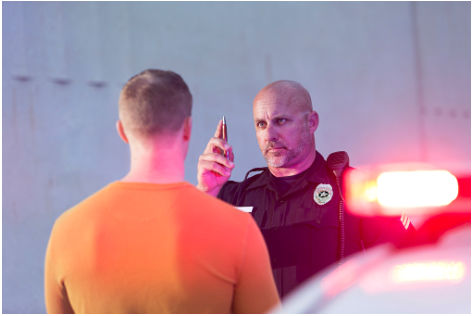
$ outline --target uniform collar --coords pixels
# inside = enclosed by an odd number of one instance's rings
[[[326,162],[322,155],[316,150],[316,156],[314,161],[310,167],[306,170],[302,172],[303,174],[300,181],[298,180],[299,184],[296,185],[300,187],[300,184],[305,181],[308,183],[327,183],[328,179],[326,166]],[[273,186],[272,175],[268,168],[267,170],[260,174],[255,181],[254,181],[245,189],[248,190],[256,188],[266,186],[273,191],[277,191]],[[321,172],[324,168],[325,172]]]

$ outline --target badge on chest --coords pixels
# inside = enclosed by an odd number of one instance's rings
[[[333,195],[332,185],[328,184],[324,184],[320,183],[316,188],[314,192],[314,201],[319,205],[324,205],[330,201]]]

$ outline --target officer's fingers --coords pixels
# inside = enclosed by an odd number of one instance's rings
[[[217,139],[221,139],[222,124],[222,120],[220,120],[217,126],[217,128],[214,135],[207,144],[207,145],[203,153],[204,154],[210,153],[213,152],[219,152],[215,150],[216,145],[214,140]]]
[[[217,163],[231,169],[235,166],[233,162],[229,160],[220,153],[211,153],[207,154],[204,154],[199,157],[199,165],[203,162],[208,162]],[[204,165],[208,166],[209,164],[208,163],[204,163]]]
[[[213,153],[219,153],[220,151],[231,150],[232,150],[232,146],[230,145],[224,140],[220,138],[212,137],[214,138],[211,138],[204,152],[204,154]]]
[[[228,168],[229,168],[233,169],[235,166],[235,164],[230,160],[226,158],[223,154],[224,153],[214,153],[204,157],[205,160],[211,161],[222,165]]]
[[[232,162],[234,162],[234,154],[232,150],[229,150],[229,160]]]
[[[217,128],[215,132],[214,137],[218,138],[222,138],[222,125],[223,123],[221,119],[218,124]]]
[[[215,161],[207,160],[201,160],[200,162],[199,160],[199,165],[198,170],[199,168],[199,174],[203,174],[206,171],[212,171],[222,176],[230,176],[231,174],[231,169],[226,167],[223,165]]]

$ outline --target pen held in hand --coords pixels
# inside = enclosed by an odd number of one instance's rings
[[[226,121],[225,116],[223,116],[222,123],[222,139],[228,142],[227,129]],[[225,150],[224,152],[224,156],[228,159],[230,158],[230,154],[229,151]]]

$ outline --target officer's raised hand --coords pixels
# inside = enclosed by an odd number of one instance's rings
[[[207,193],[215,197],[217,196],[222,186],[227,182],[231,175],[231,171],[235,166],[233,162],[234,161],[234,157],[231,146],[222,138],[222,120],[219,121],[214,137],[211,138],[203,154],[199,157],[197,178],[198,182],[197,188],[202,191]],[[230,160],[226,158],[223,153],[225,151],[229,151]]]

